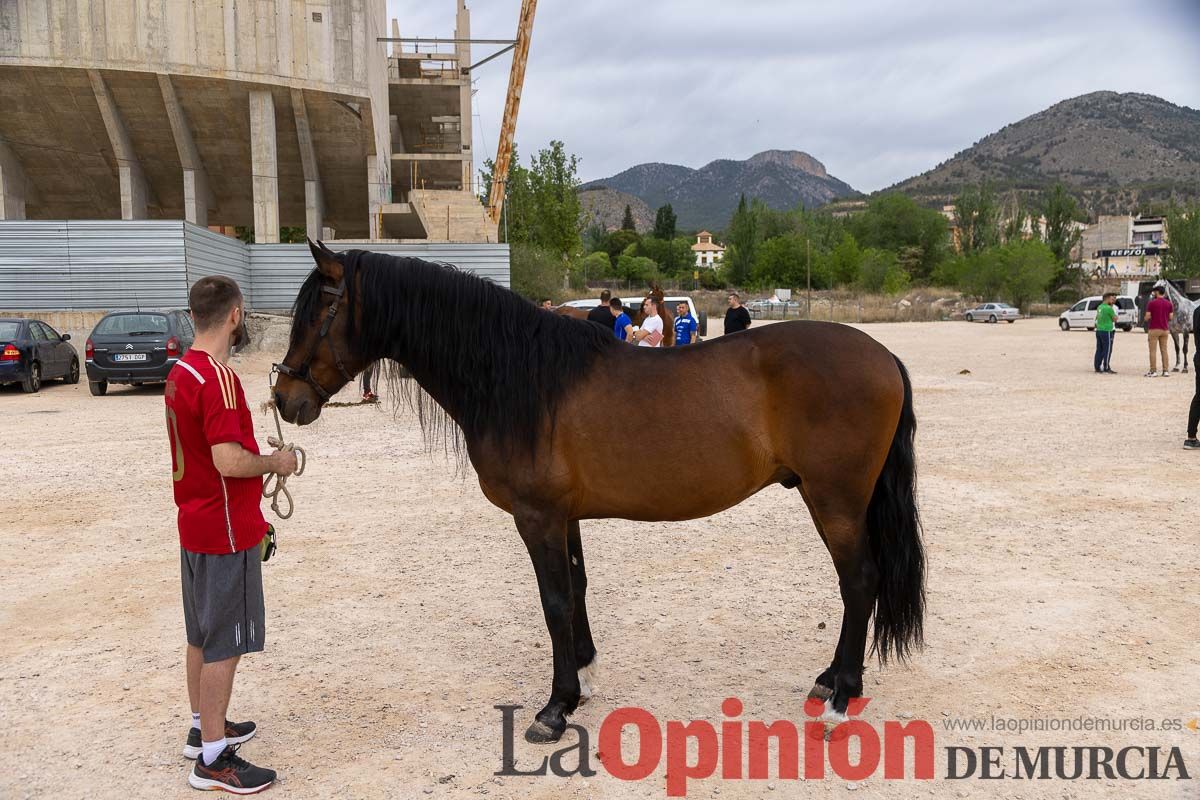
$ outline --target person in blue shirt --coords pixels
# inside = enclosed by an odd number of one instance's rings
[[[677,314],[674,321],[675,339],[675,346],[681,346],[698,342],[698,324],[696,320],[690,313],[688,304],[680,301],[677,305]]]
[[[613,325],[614,334],[617,338],[623,341],[628,341],[633,329],[631,318],[625,312],[621,299],[616,297],[612,297],[609,303],[612,313],[616,318]]]

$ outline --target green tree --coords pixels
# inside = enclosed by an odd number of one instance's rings
[[[631,231],[636,231],[636,226],[630,205],[625,206],[621,228],[622,230]]]
[[[1200,202],[1185,207],[1171,206],[1166,212],[1167,234],[1169,247],[1163,259],[1162,276],[1174,279],[1200,276]]]
[[[743,286],[749,277],[758,240],[757,235],[757,221],[743,193],[730,223],[724,260],[729,281],[738,286]]]
[[[959,234],[959,248],[962,253],[968,256],[999,243],[1000,226],[999,222],[1000,210],[995,194],[986,181],[978,186],[965,188],[955,200],[955,221]]]
[[[529,178],[538,214],[533,224],[534,241],[564,257],[578,252],[581,247],[580,229],[581,205],[578,195],[579,180],[577,176],[578,158],[574,155],[567,155],[562,141],[553,140],[548,148],[544,148],[533,158]]]
[[[592,253],[603,249],[605,239],[607,232],[603,225],[598,221],[594,221],[583,230],[582,238],[585,252]]]
[[[511,283],[514,291],[532,301],[561,294],[566,269],[560,255],[546,248],[526,243],[514,242],[510,249]]]
[[[828,258],[828,271],[834,284],[839,285],[850,285],[855,283],[858,279],[863,256],[858,244],[853,235],[848,232],[844,232],[841,240],[831,252]]]
[[[898,268],[894,252],[880,249],[870,248],[863,253],[858,282],[861,289],[868,292],[879,292],[883,290],[889,273]]]
[[[654,261],[648,258],[630,255],[622,255],[617,259],[616,274],[620,279],[633,282],[650,282],[658,277],[658,269]]]
[[[1045,235],[1044,240],[1054,255],[1057,267],[1046,288],[1052,291],[1079,282],[1080,270],[1073,266],[1073,250],[1079,244],[1081,232],[1076,225],[1081,216],[1076,199],[1068,193],[1062,183],[1056,183],[1050,191],[1045,194],[1042,200],[1042,213],[1046,221]]]
[[[793,232],[764,240],[757,248],[751,272],[751,284],[761,288],[788,288],[799,285],[804,285],[805,253],[805,241]],[[821,285],[816,280],[813,285]]]
[[[509,243],[531,244],[556,253],[564,259],[580,250],[581,206],[577,192],[579,181],[577,175],[578,157],[567,154],[563,142],[555,140],[533,157],[528,168],[521,166],[515,144],[507,181],[504,220],[500,227],[501,236]],[[481,173],[486,197],[493,191],[494,162],[487,160]]]
[[[579,272],[581,282],[585,285],[588,281],[605,279],[613,275],[613,266],[609,255],[603,251],[597,251],[576,259],[572,263],[572,273]]]
[[[914,266],[912,277],[918,280],[927,280],[945,256],[948,237],[947,221],[940,212],[921,207],[910,198],[897,192],[878,196],[870,200],[865,211],[849,219],[847,227],[861,246],[896,253],[907,247],[916,248],[909,255]]]
[[[1054,277],[1057,263],[1055,255],[1046,244],[1035,240],[1016,240],[1000,248],[1000,257],[1004,266],[1005,277],[1003,290],[1007,301],[1025,310],[1032,300],[1043,295],[1048,284]]]
[[[631,246],[639,243],[642,239],[635,231],[620,229],[606,234],[602,247],[603,251],[607,253],[613,264]]]
[[[676,230],[676,215],[670,203],[668,203],[657,209],[653,233],[655,238],[665,241],[669,241],[675,238]]]

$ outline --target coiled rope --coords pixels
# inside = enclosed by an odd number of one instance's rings
[[[284,476],[277,473],[268,473],[264,479],[262,493],[263,497],[270,498],[272,511],[281,519],[285,520],[290,518],[294,511],[294,501],[286,485],[288,476]],[[281,422],[277,407],[272,401],[270,405],[273,411],[277,432],[277,437],[268,437],[267,441],[269,445],[281,451],[290,452],[295,452],[298,460],[297,468],[293,475],[298,476],[303,474],[306,463],[306,454],[304,450],[294,444],[286,443],[283,436]],[[286,514],[280,507],[280,499],[281,495],[286,501],[287,506]]]

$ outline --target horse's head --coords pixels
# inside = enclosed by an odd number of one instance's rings
[[[316,266],[301,288],[293,309],[293,322],[288,351],[281,363],[274,365],[274,382],[273,399],[281,416],[288,422],[304,425],[316,420],[324,404],[369,364],[349,343],[353,340],[355,307],[353,302],[355,273],[347,274],[340,257],[321,245],[309,241]]]

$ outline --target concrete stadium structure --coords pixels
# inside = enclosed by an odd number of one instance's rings
[[[407,52],[387,41],[385,0],[256,0],[5,0],[0,3],[0,219],[182,219],[201,226],[252,226],[256,242],[278,242],[280,226],[303,227],[313,238],[496,242],[496,230],[472,191],[470,19],[464,0],[457,0],[457,27],[448,49]]]

